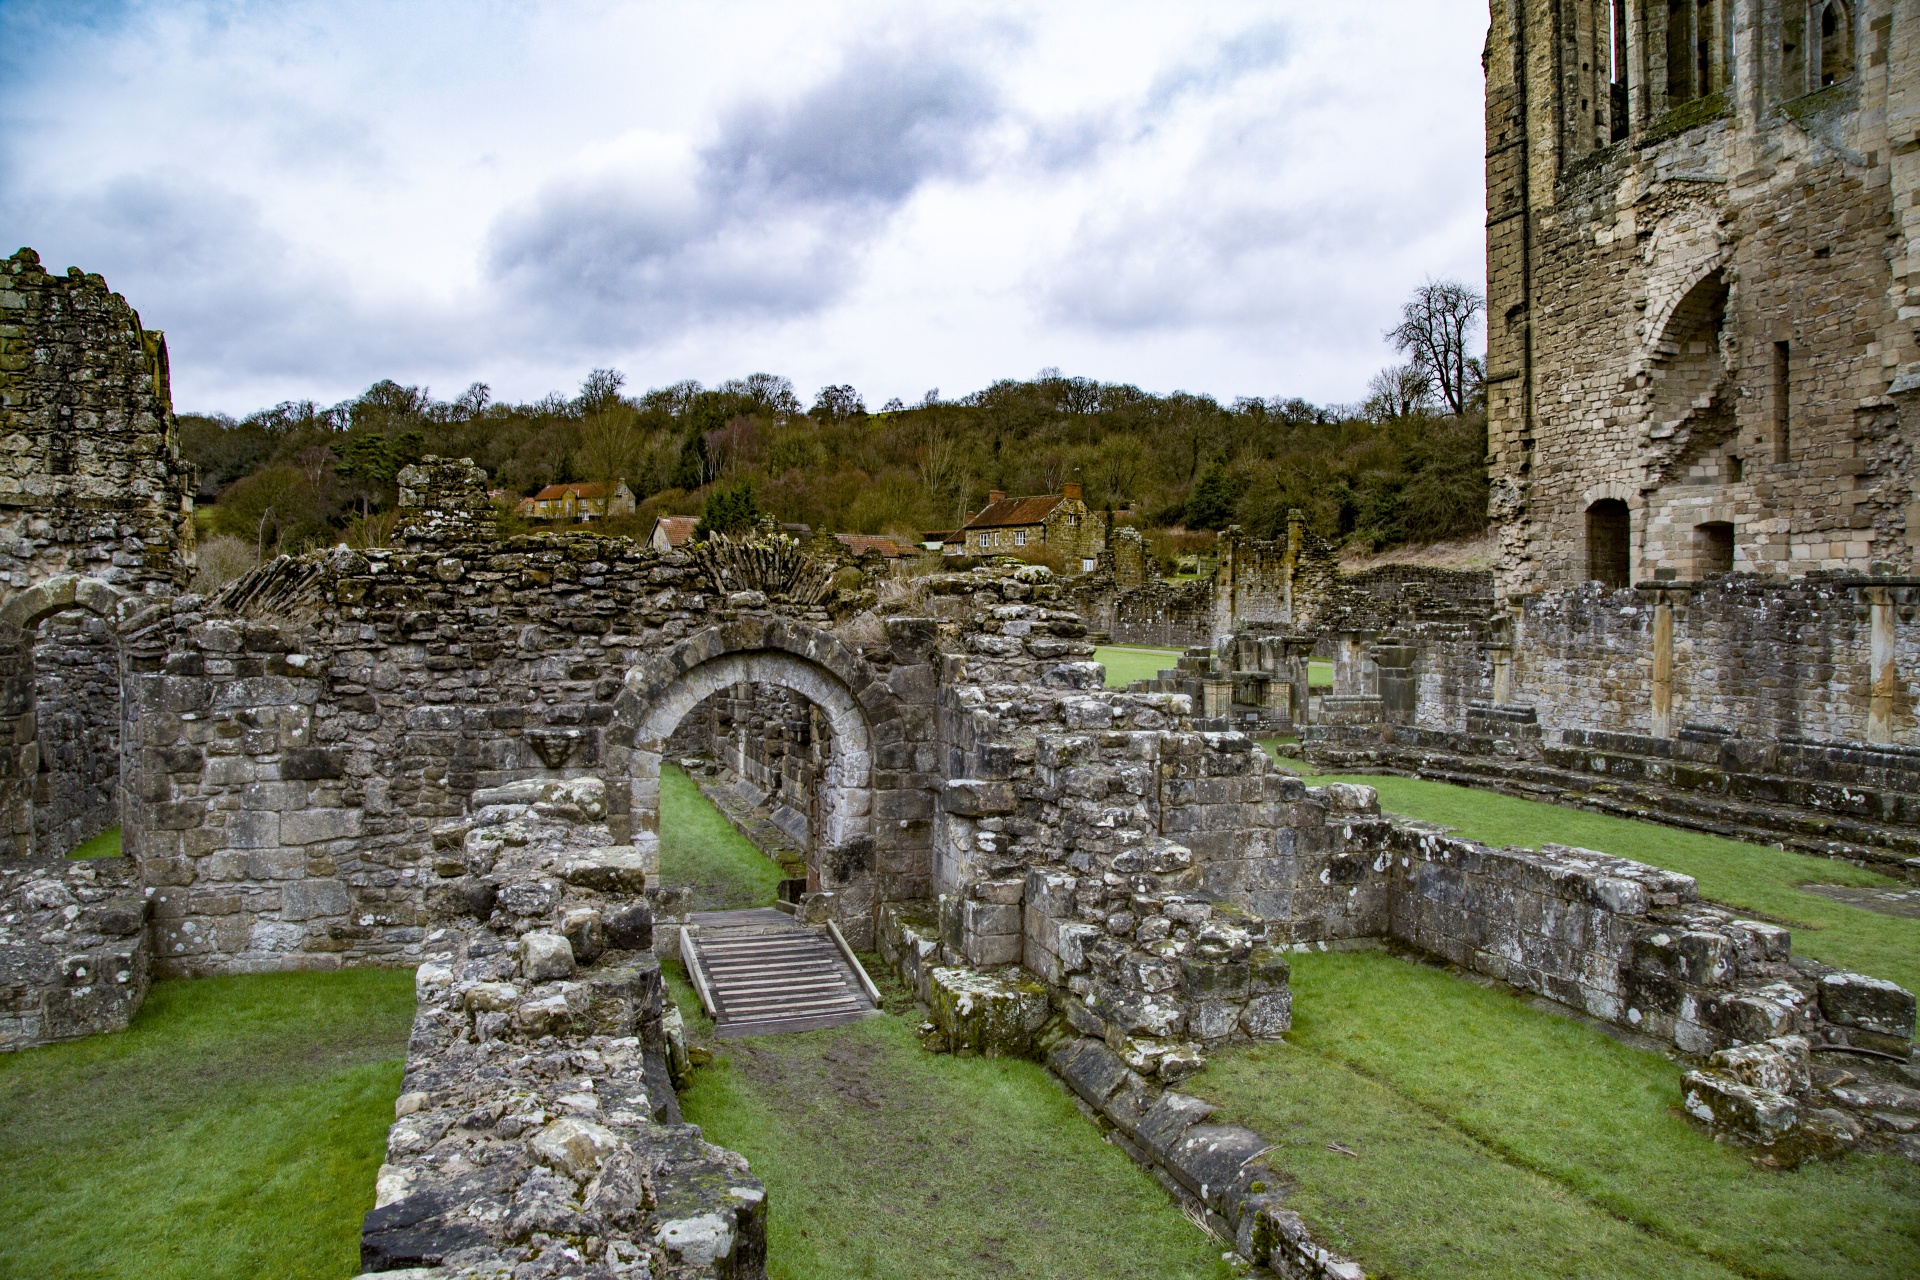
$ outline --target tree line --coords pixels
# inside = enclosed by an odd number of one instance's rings
[[[1295,508],[1324,536],[1371,549],[1476,534],[1486,521],[1485,420],[1479,365],[1465,350],[1480,304],[1473,290],[1445,280],[1421,287],[1389,336],[1409,359],[1375,377],[1363,402],[1320,406],[1295,398],[1220,400],[1186,391],[1156,396],[1135,386],[1067,376],[1053,369],[946,400],[935,390],[911,407],[895,400],[871,412],[853,386],[827,385],[804,404],[790,380],[762,372],[709,387],[690,380],[633,394],[615,369],[594,369],[575,392],[518,405],[496,401],[482,382],[448,401],[386,379],[336,406],[289,401],[236,420],[222,415],[180,415],[181,449],[198,468],[200,502],[211,505],[211,529],[263,555],[334,543],[378,544],[392,525],[397,471],[426,454],[472,458],[513,496],[553,483],[625,481],[640,503],[629,530],[643,534],[658,514],[700,514],[721,494],[729,512],[750,509],[819,529],[909,536],[958,526],[995,488],[1017,494],[1056,493],[1067,480],[1081,482],[1088,504],[1139,524],[1167,555],[1183,535],[1239,525],[1255,537],[1276,537]]]

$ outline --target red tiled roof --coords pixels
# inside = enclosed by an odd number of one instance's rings
[[[663,516],[656,519],[655,532],[664,532],[670,546],[680,547],[690,540],[698,524],[698,518],[691,516]]]
[[[1051,495],[1004,499],[991,504],[967,522],[964,529],[975,529],[1039,525],[1063,500],[1063,495]]]
[[[870,551],[877,551],[885,558],[899,558],[907,553],[891,538],[880,536],[845,534],[833,535],[846,546],[857,556],[863,555]]]
[[[534,495],[536,501],[547,500],[562,500],[570,494],[579,499],[600,499],[606,495],[607,485],[597,482],[574,482],[547,486]]]

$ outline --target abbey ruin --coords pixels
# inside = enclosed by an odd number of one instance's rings
[[[3,725],[0,759],[0,1049],[125,1028],[153,978],[381,964],[415,969],[419,1012],[361,1255],[367,1272],[421,1276],[763,1276],[769,1187],[679,1116],[685,1048],[659,965],[695,935],[684,897],[658,879],[662,760],[702,752],[761,804],[806,860],[795,914],[891,965],[927,1006],[929,1045],[1046,1060],[1092,1117],[1248,1263],[1284,1276],[1358,1277],[1359,1268],[1319,1246],[1261,1161],[1268,1138],[1222,1123],[1177,1087],[1224,1044],[1277,1039],[1291,1028],[1290,953],[1352,939],[1385,938],[1663,1044],[1685,1063],[1687,1108],[1716,1133],[1786,1165],[1860,1148],[1920,1153],[1920,1142],[1870,1121],[1874,1103],[1815,1086],[1807,1055],[1831,1047],[1910,1061],[1915,997],[1892,983],[1796,957],[1789,930],[1704,902],[1689,877],[1579,848],[1497,849],[1381,812],[1370,787],[1308,784],[1275,766],[1254,736],[1294,732],[1313,761],[1468,782],[1839,857],[1920,879],[1920,580],[1908,445],[1920,376],[1907,243],[1920,203],[1920,8],[1910,0],[1494,0],[1487,52],[1491,459],[1500,562],[1491,574],[1392,566],[1352,575],[1302,520],[1274,543],[1227,533],[1211,579],[1162,582],[1134,532],[1119,528],[1083,577],[993,559],[877,593],[775,532],[672,550],[589,532],[501,534],[474,466],[432,457],[400,473],[402,522],[391,546],[275,559],[210,597],[190,594],[191,485],[174,440],[166,345],[97,275],[51,275],[24,249],[0,273]],[[1095,638],[1188,650],[1160,679],[1107,689]],[[124,858],[67,860],[76,843],[118,825]],[[1312,658],[1334,660],[1330,690],[1309,681]]]

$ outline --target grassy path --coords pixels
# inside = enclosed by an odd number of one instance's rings
[[[1803,1277],[1809,1280],[1875,1280],[1920,1275],[1920,1169],[1896,1159],[1854,1157],[1785,1174],[1755,1169],[1742,1152],[1714,1144],[1678,1115],[1680,1076],[1667,1059],[1623,1046],[1575,1022],[1534,1010],[1503,990],[1484,988],[1381,951],[1295,956],[1295,1028],[1287,1044],[1223,1052],[1188,1088],[1280,1144],[1270,1159],[1299,1181],[1294,1202],[1337,1248],[1350,1250],[1370,1271],[1401,1277]],[[1328,1149],[1336,1141],[1357,1155]]]
[[[661,769],[661,825],[660,874],[662,885],[691,887],[695,911],[725,910],[772,905],[785,872],[741,834],[699,790],[697,784],[679,767],[663,762]]]
[[[1000,1276],[1079,1280],[1226,1280],[1220,1245],[1184,1219],[1153,1179],[1100,1137],[1057,1082],[1035,1062],[935,1056],[918,1047],[912,1002],[871,957],[862,957],[887,997],[888,1013],[833,1030],[714,1042],[716,1058],[681,1096],[682,1111],[714,1142],[744,1153],[770,1190],[770,1276],[775,1280],[934,1280]],[[670,976],[676,997],[696,1036],[705,1037],[695,997],[676,971]]]
[[[1896,883],[1881,875],[1846,863],[1680,829],[1429,780],[1391,776],[1318,775],[1303,760],[1283,759],[1281,764],[1318,782],[1345,781],[1375,786],[1384,810],[1457,828],[1463,835],[1492,845],[1536,848],[1550,842],[1594,849],[1695,876],[1703,896],[1795,927],[1794,952],[1900,983],[1910,990],[1920,990],[1920,919],[1887,915],[1807,892],[1797,886],[1812,884],[1890,886]]]
[[[360,1219],[371,1206],[415,1005],[411,971],[355,970],[337,973],[260,975],[157,983],[128,1032],[0,1056],[0,1276],[53,1280],[338,1280],[358,1273]]]
[[[712,1141],[744,1153],[770,1192],[770,1275],[776,1280],[829,1280],[1013,1276],[1074,1280],[1225,1280],[1219,1245],[1186,1220],[1152,1179],[1101,1138],[1058,1084],[1035,1062],[938,1057],[919,1048],[912,998],[869,956],[865,962],[886,996],[887,1012],[846,1028],[717,1042],[678,966],[669,964],[669,984],[695,1038],[712,1042],[716,1056],[681,1097],[683,1111]],[[677,769],[678,784],[663,776],[663,877],[673,882],[670,866],[694,867],[717,892],[745,897],[768,862],[744,840]]]

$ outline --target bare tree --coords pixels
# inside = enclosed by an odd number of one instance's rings
[[[1367,417],[1379,421],[1405,417],[1424,409],[1431,409],[1433,404],[1433,377],[1418,364],[1410,363],[1383,368],[1370,380],[1364,408]]]
[[[1386,334],[1399,351],[1409,355],[1412,365],[1430,377],[1450,414],[1462,415],[1473,396],[1479,362],[1467,353],[1468,340],[1486,303],[1480,292],[1457,280],[1428,281],[1403,305],[1402,322]]]

